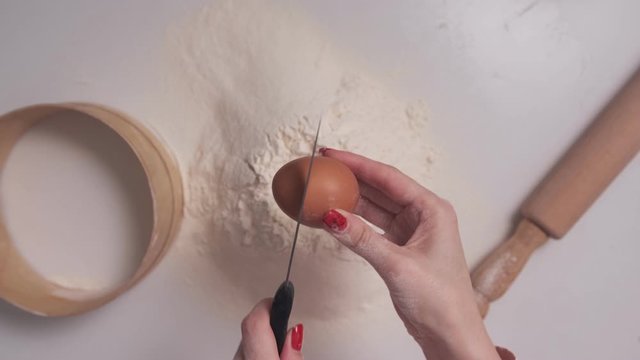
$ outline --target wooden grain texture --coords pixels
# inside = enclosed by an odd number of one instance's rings
[[[599,116],[566,153],[527,199],[521,209],[522,215],[539,225],[553,238],[562,238],[613,180],[635,156],[640,149],[640,71],[638,71],[608,105]]]
[[[483,317],[488,313],[489,303],[494,301],[504,294],[524,267],[533,252],[548,240],[547,234],[530,221],[526,219],[522,219],[519,223],[514,234],[506,241],[502,243],[494,250],[489,255],[480,265],[475,268],[471,275],[472,281],[475,291],[477,304]]]
[[[471,275],[479,311],[485,316],[491,303],[504,294],[522,270],[532,253],[550,237],[558,239],[565,235],[613,180],[635,156],[640,150],[640,70],[638,70],[559,161],[525,201],[520,211],[522,217],[513,236],[493,250],[473,271]]]
[[[0,117],[0,171],[13,146],[26,131],[40,121],[54,114],[67,111],[81,112],[108,126],[124,139],[134,152],[145,172],[151,193],[154,223],[151,236],[145,253],[135,273],[127,280],[114,289],[106,291],[97,291],[69,288],[51,282],[33,269],[15,247],[1,218],[0,221],[0,298],[34,314],[45,316],[64,316],[82,313],[106,304],[136,284],[148,274],[163,257],[177,232],[183,216],[183,188],[180,174],[176,161],[157,138],[146,129],[124,115],[103,106],[83,103],[65,103],[36,105],[16,110]]]

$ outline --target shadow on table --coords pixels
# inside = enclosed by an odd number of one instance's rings
[[[7,324],[13,329],[23,329],[31,331],[45,331],[53,327],[64,326],[78,321],[78,317],[60,317],[56,318],[37,316],[12,305],[3,300],[0,300],[0,323]]]

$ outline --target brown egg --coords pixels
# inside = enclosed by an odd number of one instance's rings
[[[328,210],[336,208],[353,211],[359,198],[359,189],[357,179],[347,166],[335,159],[324,157],[314,157],[313,165],[302,216],[302,224],[318,228],[322,227],[322,217]],[[280,168],[273,178],[272,187],[273,194],[277,204],[292,219],[297,219],[309,165],[310,157],[304,157],[291,161]]]

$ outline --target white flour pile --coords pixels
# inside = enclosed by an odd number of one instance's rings
[[[436,153],[427,140],[427,112],[423,102],[399,99],[338,50],[302,13],[286,3],[255,0],[228,0],[209,6],[171,33],[172,52],[179,57],[178,62],[202,118],[206,123],[195,157],[188,167],[189,187],[188,215],[205,225],[197,245],[202,253],[211,251],[222,241],[256,255],[288,252],[291,241],[294,222],[279,210],[271,194],[271,180],[278,168],[292,159],[309,154],[318,118],[323,118],[320,145],[350,150],[394,165],[424,183],[428,179]],[[300,253],[326,254],[331,257],[353,258],[323,231],[304,230],[298,246]]]
[[[422,182],[428,179],[436,153],[426,140],[427,111],[422,102],[399,99],[338,51],[304,16],[281,3],[253,0],[223,2],[206,8],[171,35],[174,53],[180,55],[179,64],[207,123],[197,150],[196,158],[188,167],[190,197],[187,210],[191,216],[210,225],[200,245],[205,251],[211,242],[228,241],[255,253],[289,251],[294,223],[277,206],[271,193],[271,178],[285,162],[310,154],[315,127],[319,118],[323,118],[320,145],[350,150],[396,166]],[[343,254],[341,248],[322,231],[304,231],[297,248],[302,252],[328,252],[335,257]]]

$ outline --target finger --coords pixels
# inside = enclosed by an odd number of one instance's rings
[[[359,181],[359,187],[360,195],[368,199],[382,208],[391,213],[396,214],[400,213],[402,211],[403,207],[399,205],[379,190],[366,183]]]
[[[270,326],[270,317],[269,313],[271,307],[272,299],[262,299],[242,321],[242,344],[244,360],[275,360],[279,359],[276,341]]]
[[[385,164],[349,152],[326,148],[322,150],[322,155],[336,159],[347,165],[359,180],[370,185],[379,190],[389,198],[394,200],[397,204],[403,207],[410,204],[421,194],[430,197],[435,195],[420,185],[412,179],[395,168]]]
[[[233,360],[244,360],[243,350],[243,346],[242,342],[241,342],[238,347],[237,351],[233,358]]]
[[[376,232],[362,220],[355,215],[340,209],[335,209],[328,212],[324,215],[323,220],[325,229],[334,236],[337,240],[362,257],[367,261],[384,277],[389,270],[395,255],[400,248]]]
[[[380,206],[365,197],[360,197],[356,206],[354,213],[363,217],[363,218],[384,231],[387,232],[391,223],[395,217],[395,214],[393,214],[380,207]]]
[[[304,332],[304,328],[302,324],[299,324],[289,330],[285,342],[281,356],[281,360],[301,360],[304,358],[301,351],[302,347]]]

